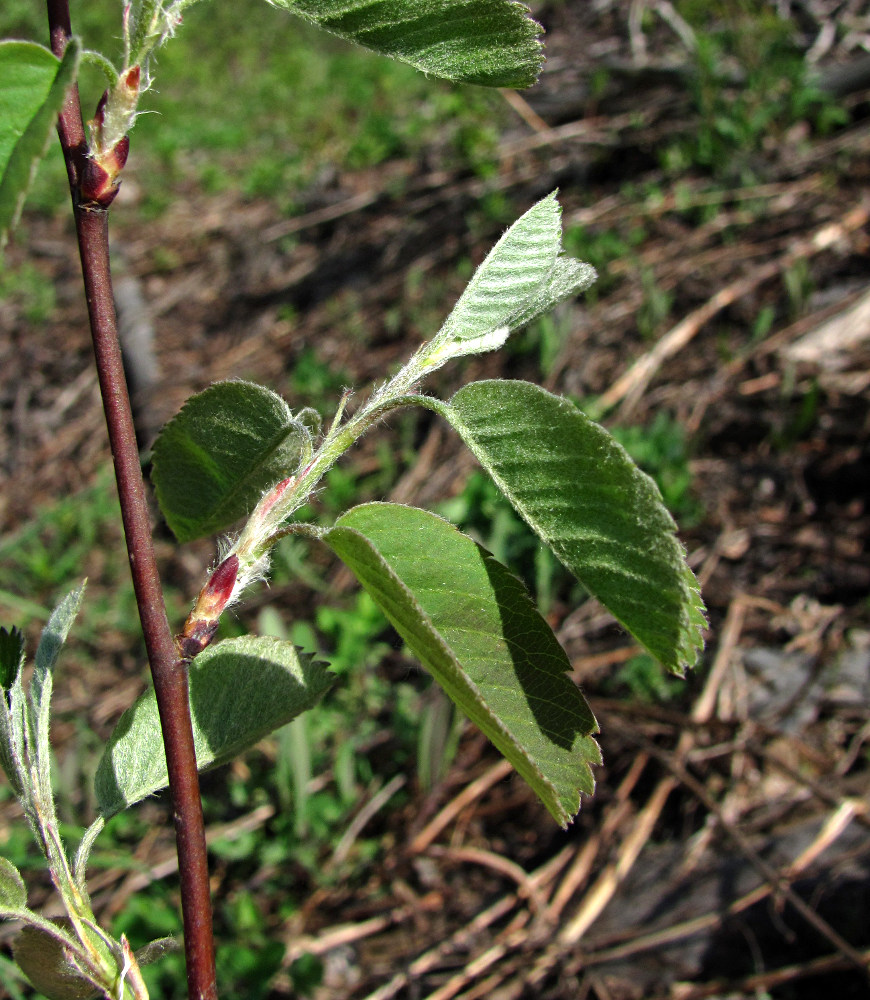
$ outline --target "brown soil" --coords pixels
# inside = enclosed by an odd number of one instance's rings
[[[710,611],[706,662],[675,707],[606,698],[606,679],[636,651],[596,605],[556,603],[551,616],[601,723],[604,756],[598,793],[564,835],[474,733],[467,732],[449,776],[426,797],[416,792],[404,811],[375,814],[388,845],[360,886],[316,889],[287,935],[287,965],[307,950],[323,955],[327,978],[317,997],[688,998],[712,996],[867,996],[868,985],[870,656],[870,469],[868,267],[868,91],[845,96],[850,122],[826,137],[798,127],[773,141],[751,165],[758,182],[712,198],[709,178],[689,175],[673,190],[658,169],[656,155],[669,135],[697,126],[678,66],[680,41],[664,15],[647,35],[652,69],[634,48],[624,4],[593,15],[562,4],[550,11],[549,69],[503,141],[498,174],[484,181],[402,161],[312,192],[304,215],[277,220],[269,204],[192,193],[152,225],[130,228],[121,198],[114,213],[123,270],[140,290],[157,333],[158,380],[138,402],[142,434],[147,438],[195,390],[226,376],[253,378],[291,396],[290,373],[307,351],[364,388],[429,332],[419,317],[437,315],[424,290],[434,286],[445,309],[460,287],[454,265],[463,254],[478,261],[500,229],[474,209],[483,195],[498,193],[519,211],[558,185],[567,226],[643,239],[606,269],[603,294],[562,308],[558,328],[570,331],[543,377],[534,354],[499,353],[469,363],[461,377],[528,377],[566,395],[600,397],[609,423],[649,425],[662,411],[676,418],[689,435],[693,492],[703,513],[681,533]],[[0,308],[3,491],[0,528],[13,531],[43,502],[81,490],[108,461],[72,235],[66,221],[27,219],[27,239],[11,249],[12,262],[29,253],[56,284],[58,309],[36,329],[17,310]],[[415,430],[417,449],[389,496],[425,506],[459,492],[474,464],[439,423],[421,416]],[[135,650],[115,650],[102,672],[108,700],[80,684],[81,703],[104,729],[137,689]],[[161,542],[168,578],[191,595],[210,556],[208,546],[180,554]],[[593,99],[585,88],[596,57],[613,63],[612,89]],[[291,613],[302,591],[292,586],[269,594]],[[362,473],[378,461],[372,441],[355,458]],[[848,64],[855,54],[833,46],[822,65]],[[161,835],[147,863],[171,857],[171,844]],[[269,808],[239,819],[239,827],[268,824]],[[288,996],[290,977],[279,976],[271,996]],[[99,890],[116,900],[122,873]],[[453,369],[440,380],[445,393],[460,379]]]

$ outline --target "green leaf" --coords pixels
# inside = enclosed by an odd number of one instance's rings
[[[32,42],[16,41],[0,41],[0,250],[5,246],[10,232],[16,223],[37,166],[46,149],[53,124],[63,104],[66,94],[76,77],[80,50],[78,42],[74,39],[68,44],[63,60],[59,60],[47,49]]]
[[[500,347],[511,331],[521,327],[565,298],[590,286],[597,274],[590,265],[561,256],[561,209],[554,191],[531,208],[508,229],[477,270],[449,316],[424,353],[424,359],[439,363],[450,358]]]
[[[8,909],[21,911],[27,908],[27,890],[24,882],[17,868],[5,858],[0,857],[0,910]]]
[[[152,941],[135,951],[135,957],[139,967],[152,964],[168,954],[180,951],[183,947],[178,940],[172,937],[165,937]]]
[[[47,703],[50,693],[51,677],[61,650],[79,610],[85,589],[85,583],[65,596],[54,610],[42,632],[36,654],[34,671],[31,683],[31,696],[35,709],[47,717],[48,708]]]
[[[310,443],[310,416],[304,411],[299,421],[281,397],[267,389],[241,380],[218,383],[189,399],[180,412],[162,430],[154,446],[152,477],[161,509],[172,531],[181,542],[220,532],[251,511],[266,489],[295,472]]]
[[[459,389],[444,413],[519,513],[578,579],[657,660],[677,675],[695,664],[703,646],[704,611],[697,581],[686,563],[673,521],[654,482],[634,465],[624,448],[569,401],[524,381],[483,381]]]
[[[224,763],[317,703],[334,679],[323,662],[314,661],[311,655],[301,654],[291,644],[271,637],[246,636],[224,641],[205,649],[191,664],[189,684],[194,739],[199,770]],[[108,742],[95,774],[95,788],[100,811],[106,818],[167,786],[168,778],[156,702],[153,689],[145,693],[122,716]]]
[[[528,87],[535,83],[543,61],[541,26],[530,17],[526,6],[509,0],[269,0],[276,6],[282,7],[341,37],[411,65],[426,73],[450,80],[496,87]]]
[[[80,607],[85,587],[84,583],[63,599],[52,613],[42,633],[36,654],[29,695],[31,710],[31,722],[28,728],[28,738],[31,769],[35,766],[41,788],[41,800],[45,809],[53,801],[50,770],[51,760],[49,741],[50,715],[50,704],[53,682],[52,674],[60,652]]]
[[[530,301],[510,318],[511,330],[520,329],[537,317],[548,311],[560,302],[589,288],[597,278],[597,272],[590,264],[560,255],[556,259],[547,281]]]
[[[28,923],[13,941],[13,957],[32,985],[49,1000],[86,1000],[97,995],[98,991],[92,982],[80,974],[70,960],[71,951],[65,942],[69,935],[65,933],[72,926],[68,918],[58,918],[52,921],[56,926],[56,931],[50,932],[43,926]]]
[[[423,510],[391,504],[369,504],[349,510],[322,539],[344,560],[411,649],[449,695],[518,770],[560,824],[566,826],[579,809],[581,791],[590,795],[595,787],[590,764],[600,763],[599,749],[591,736],[598,728],[583,695],[569,677],[570,664],[548,625],[540,616],[520,581],[482,547],[444,520]]]
[[[21,681],[20,669],[13,679],[10,688],[0,696],[0,764],[9,781],[14,793],[27,813],[29,808],[29,796],[27,792],[28,774],[25,764],[25,740],[24,736],[25,722],[26,699]]]

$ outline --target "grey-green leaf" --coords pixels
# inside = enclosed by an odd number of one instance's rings
[[[20,911],[25,909],[27,904],[27,890],[24,882],[18,870],[9,860],[0,856],[0,910],[15,910]]]
[[[94,984],[78,972],[70,959],[70,953],[65,944],[71,922],[66,918],[56,918],[57,929],[50,933],[45,927],[29,923],[21,931],[13,942],[13,955],[17,964],[37,990],[49,1000],[86,1000],[97,995],[98,991]]]
[[[176,939],[172,937],[163,937],[165,938],[155,939],[144,946],[136,950],[135,955],[138,964],[141,966],[152,964],[168,954],[180,951],[182,947],[181,943]]]
[[[322,537],[351,569],[407,644],[459,707],[486,734],[537,793],[556,820],[565,827],[580,807],[580,792],[591,794],[595,786],[590,765],[601,762],[598,747],[592,735],[598,728],[583,695],[569,677],[570,664],[552,632],[536,609],[520,581],[489,553],[449,523],[423,510],[391,504],[367,504],[349,511]]]
[[[325,664],[297,651],[290,643],[269,637],[245,636],[226,640],[204,650],[190,665],[190,700],[198,768],[203,769],[226,762],[318,702],[334,680]],[[167,786],[168,778],[154,690],[149,690],[124,713],[109,740],[95,774],[95,788],[100,811],[106,818]]]
[[[50,711],[54,667],[80,607],[85,587],[84,583],[63,599],[54,610],[42,632],[36,655],[29,696],[32,713],[32,721],[35,731],[29,734],[31,765],[35,764],[40,783],[43,808],[48,808],[52,800],[50,767],[51,759],[49,743]]]
[[[76,76],[80,49],[74,38],[68,45],[62,60],[58,60],[49,50],[32,42],[18,41],[0,41],[0,250],[5,246],[10,232],[16,223],[38,163],[45,151],[54,122],[68,91]]]
[[[512,331],[520,328],[562,300],[589,287],[596,279],[596,272],[590,265],[562,256],[561,208],[554,191],[531,208],[507,230],[479,267],[440,330],[422,351],[423,365],[436,365],[454,357],[491,350],[500,346]]]
[[[47,713],[46,701],[50,691],[45,690],[50,683],[54,667],[80,607],[86,585],[83,584],[65,596],[51,614],[47,623],[42,632],[36,654],[34,672],[31,684],[31,695],[34,705],[39,707],[41,711]]]
[[[527,7],[511,0],[269,0],[276,6],[282,7],[345,39],[409,64],[426,73],[449,80],[498,87],[526,88],[536,82],[543,60],[541,26],[530,17]]]
[[[542,286],[534,297],[510,317],[511,329],[520,329],[537,317],[548,311],[560,302],[589,288],[596,281],[597,273],[591,265],[566,256],[558,256],[546,284]]]
[[[578,579],[656,659],[677,675],[695,664],[703,646],[704,610],[697,583],[675,533],[675,525],[654,482],[636,467],[620,444],[570,402],[524,381],[483,381],[460,388],[447,406],[446,416],[519,513]]]
[[[526,307],[548,283],[561,247],[561,209],[554,192],[533,206],[508,229],[480,265],[439,332],[433,339],[433,345],[452,340],[475,340],[499,328],[510,326],[512,316]]]
[[[154,446],[152,476],[160,508],[173,532],[180,542],[218,533],[249,513],[266,489],[295,472],[310,443],[309,418],[305,413],[303,422],[295,418],[283,398],[265,388],[241,380],[218,383],[190,398],[180,412],[162,430]]]

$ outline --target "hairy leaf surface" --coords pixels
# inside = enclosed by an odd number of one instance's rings
[[[45,151],[55,119],[76,76],[80,51],[78,42],[73,38],[68,45],[62,60],[58,60],[49,50],[32,42],[18,41],[0,41],[0,250],[6,244],[10,232],[16,223],[38,163]]]
[[[18,869],[6,858],[0,857],[0,911],[9,910],[20,911],[25,909],[27,904],[27,889]]]
[[[200,770],[226,762],[317,703],[334,679],[325,664],[297,651],[292,644],[270,637],[243,636],[210,646],[197,656],[190,668],[190,698],[197,763]],[[123,714],[107,744],[96,773],[95,786],[100,812],[106,818],[167,786],[168,777],[154,690],[149,689]]]
[[[390,504],[368,504],[349,510],[323,538],[351,569],[411,649],[458,706],[471,718],[529,783],[558,822],[565,827],[580,807],[580,792],[591,793],[595,787],[590,764],[600,763],[600,753],[592,735],[598,728],[583,695],[569,677],[570,664],[548,625],[537,611],[521,582],[483,548],[440,517],[414,508]]]
[[[590,265],[562,256],[561,208],[554,191],[531,208],[507,230],[479,267],[440,330],[430,343],[434,357],[454,357],[499,347],[511,332],[523,326],[558,302],[589,287],[597,274]]]
[[[251,511],[265,490],[295,471],[310,440],[309,419],[298,420],[281,397],[265,388],[243,381],[221,382],[190,398],[179,413],[163,428],[154,446],[152,476],[160,508],[175,536],[182,542],[220,532]]]
[[[70,952],[67,947],[67,940],[74,941],[70,933],[72,925],[67,917],[58,917],[52,921],[56,926],[50,930],[46,920],[40,924],[28,923],[15,938],[12,945],[15,962],[38,991],[49,1000],[87,1000],[97,996],[94,984],[88,979],[77,972],[70,960]]]
[[[697,581],[686,563],[673,521],[654,482],[634,464],[620,444],[570,402],[529,383],[517,381],[484,381],[465,386],[454,395],[447,408],[447,417],[521,516],[587,588],[653,656],[672,672],[679,674],[695,664],[703,644],[704,612]]]
[[[449,80],[498,87],[528,87],[535,83],[542,64],[541,26],[530,17],[526,6],[509,0],[270,0],[274,5],[287,9],[341,37],[411,65],[426,73]]]
[[[36,654],[29,695],[30,707],[27,739],[31,768],[35,768],[41,787],[41,797],[44,804],[51,803],[53,799],[51,788],[51,758],[49,740],[50,716],[50,705],[53,683],[53,670],[80,607],[85,587],[84,583],[63,599],[52,613],[41,635]]]

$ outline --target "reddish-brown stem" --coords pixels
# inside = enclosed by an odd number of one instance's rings
[[[107,210],[84,207],[78,199],[78,184],[87,147],[77,91],[71,93],[59,117],[58,128],[72,190],[74,213],[95,356],[114,463],[131,572],[161,719],[174,816],[180,874],[189,1000],[217,1000],[211,910],[205,838],[191,723],[186,666],[178,657],[168,621],[155,557],[145,491],[119,343],[110,272]],[[68,0],[47,0],[52,50],[60,58],[71,34]]]

